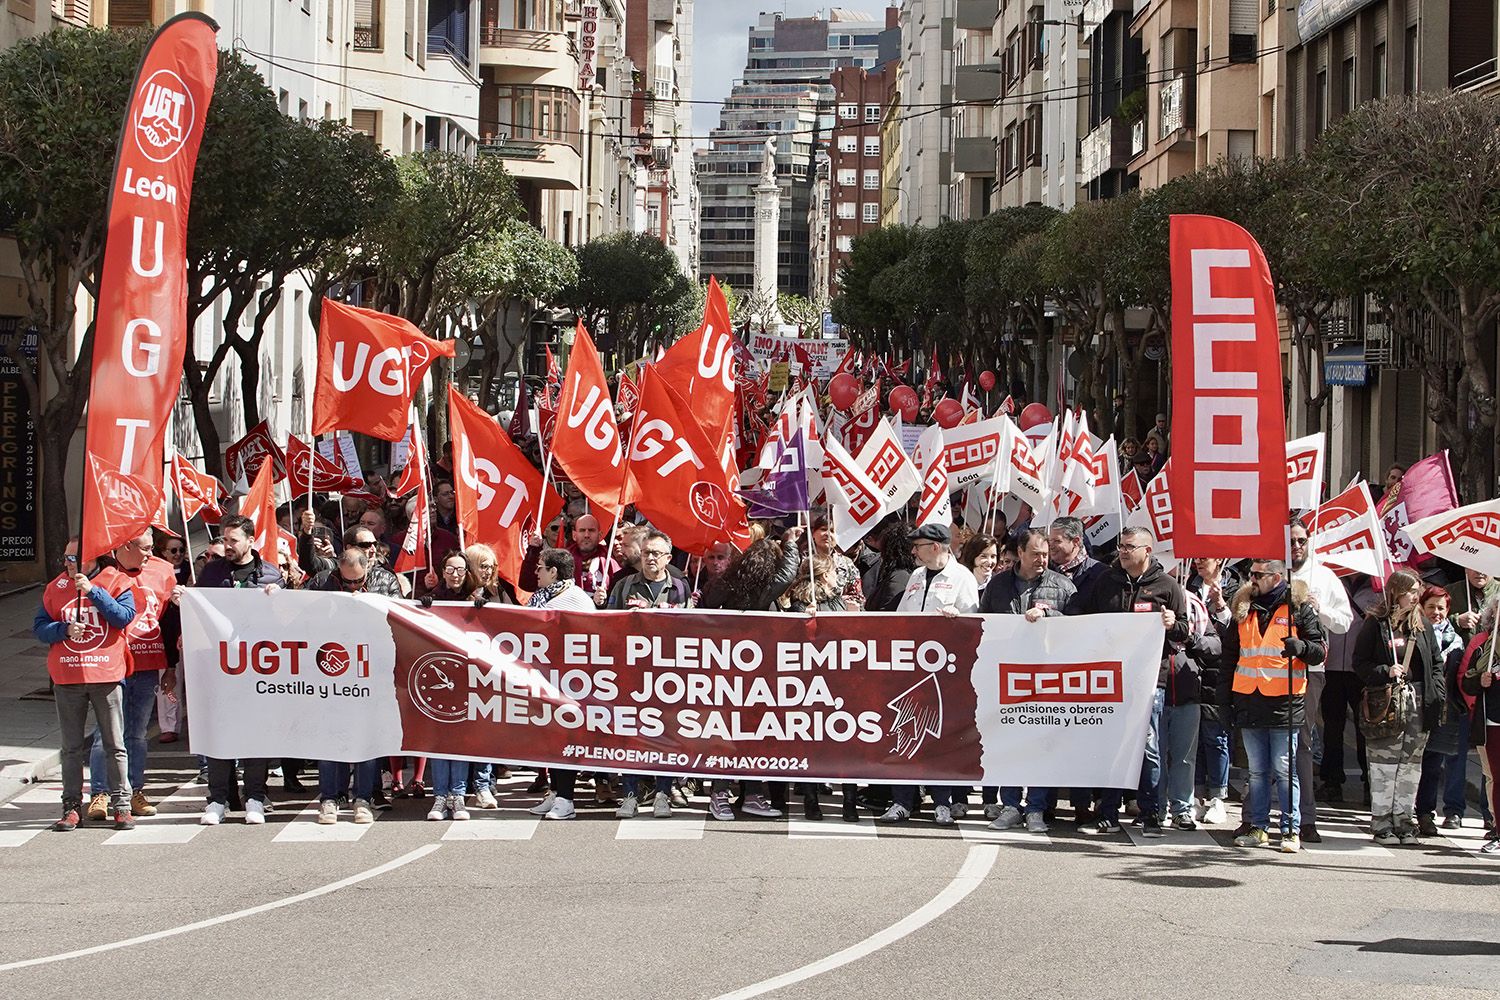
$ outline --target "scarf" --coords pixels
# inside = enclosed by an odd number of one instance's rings
[[[532,594],[528,601],[528,607],[543,607],[560,595],[574,581],[563,579],[539,589]]]

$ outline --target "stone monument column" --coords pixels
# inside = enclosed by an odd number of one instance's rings
[[[782,321],[777,304],[780,201],[780,188],[776,178],[775,138],[766,139],[761,179],[755,190],[754,271],[754,294],[760,305],[760,323],[767,331],[776,332]]]

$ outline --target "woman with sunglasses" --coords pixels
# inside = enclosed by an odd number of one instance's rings
[[[464,549],[463,554],[467,562],[468,570],[464,585],[466,596],[478,606],[493,602],[508,604],[517,604],[511,585],[498,577],[498,558],[493,548],[484,543],[475,543]],[[502,764],[497,768],[493,761],[471,761],[469,766],[470,782],[478,809],[498,809],[498,803],[493,793],[493,784],[497,777],[502,780],[510,777],[509,768]]]

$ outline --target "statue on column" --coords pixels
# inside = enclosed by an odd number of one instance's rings
[[[776,143],[774,137],[767,137],[764,146],[762,178],[765,182],[776,183],[776,164],[775,160],[776,150]]]

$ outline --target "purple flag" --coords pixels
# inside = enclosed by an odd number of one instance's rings
[[[808,486],[803,431],[799,429],[781,448],[762,479],[752,487],[739,491],[749,506],[748,516],[752,518],[772,518],[788,514],[807,512],[809,508]]]

